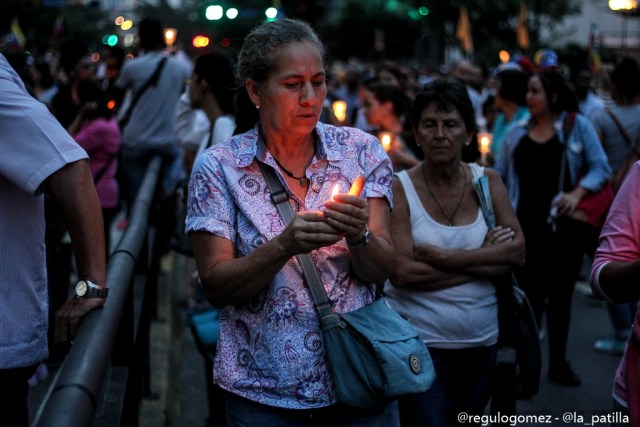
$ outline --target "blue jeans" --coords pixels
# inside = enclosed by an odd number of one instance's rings
[[[496,357],[496,345],[491,346],[463,349],[450,349],[428,348],[435,368],[436,378],[430,389],[423,393],[404,396],[398,400],[401,427],[446,427],[458,425],[458,414],[465,412],[470,415],[482,415],[490,399],[492,374],[494,370]]]
[[[303,410],[282,408],[265,405],[252,401],[228,392],[224,392],[225,407],[228,427],[323,427],[327,426],[334,427],[398,427],[398,417],[397,404],[394,400],[375,413],[364,413],[354,409],[336,405],[323,408]]]
[[[631,303],[618,304],[607,301],[607,306],[611,322],[614,329],[616,339],[623,340],[627,340],[631,334],[631,327],[635,318],[637,304],[637,300]]]
[[[166,194],[173,194],[182,172],[182,164],[180,150],[175,144],[153,148],[146,147],[140,148],[132,148],[124,146],[120,149],[119,164],[119,170],[122,175],[120,185],[122,196],[127,204],[127,208],[130,209],[143,182],[147,167],[151,159],[156,155],[160,155],[162,159],[162,171],[160,177],[159,188]]]

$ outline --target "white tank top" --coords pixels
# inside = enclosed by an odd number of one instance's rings
[[[407,318],[416,329],[429,347],[454,349],[484,346],[496,344],[498,335],[497,302],[494,285],[487,279],[481,279],[461,285],[441,290],[429,291],[395,288],[388,280],[385,286],[385,291],[390,304],[394,309]],[[428,243],[442,248],[462,250],[480,248],[488,231],[480,208],[476,220],[470,224],[450,227],[439,223],[432,219],[422,204],[412,182],[405,170],[397,173],[403,186],[409,205],[412,236],[415,244]]]

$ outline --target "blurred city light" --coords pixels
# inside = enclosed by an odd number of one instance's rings
[[[164,34],[165,42],[168,47],[172,47],[174,44],[176,40],[177,34],[177,30],[174,28],[166,28],[164,32]]]
[[[238,9],[234,8],[229,8],[226,12],[225,14],[228,19],[234,19],[238,16],[239,12]]]
[[[133,24],[132,20],[125,20],[120,26],[122,30],[126,31],[132,28]]]
[[[114,46],[118,44],[118,36],[114,34],[108,34],[103,37],[102,42],[103,44],[111,46]]]
[[[210,41],[210,39],[206,36],[199,35],[194,37],[192,41],[192,45],[196,48],[203,48],[209,45]]]
[[[206,19],[211,20],[218,20],[222,18],[223,16],[223,10],[222,6],[218,5],[211,5],[206,8],[205,15]]]
[[[502,64],[503,63],[508,63],[510,59],[510,55],[508,51],[504,50],[501,50],[499,53],[499,58]]]
[[[277,17],[278,13],[277,9],[274,7],[270,7],[265,10],[265,16],[269,19],[274,19]]]
[[[115,25],[120,26],[124,21],[125,20],[123,16],[118,16],[115,20]]]
[[[614,11],[630,11],[635,9],[639,6],[637,0],[609,0],[608,4],[610,9]]]

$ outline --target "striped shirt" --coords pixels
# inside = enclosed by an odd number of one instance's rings
[[[86,151],[80,148],[44,105],[29,94],[20,78],[11,67],[4,56],[0,55],[0,166],[0,296],[0,369],[30,366],[47,358],[48,300],[45,249],[45,238],[44,197],[42,193],[42,184],[52,174],[67,164],[87,157]]]

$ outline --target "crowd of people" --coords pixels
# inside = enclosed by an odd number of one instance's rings
[[[164,163],[159,188],[159,239],[168,245],[177,221],[190,238],[190,244],[193,305],[209,304],[219,310],[220,336],[213,354],[204,354],[210,404],[209,425],[454,426],[457,413],[484,414],[493,395],[499,328],[495,279],[512,271],[532,305],[542,339],[549,339],[548,380],[563,386],[580,387],[580,374],[571,367],[568,347],[573,289],[587,263],[595,259],[591,282],[597,295],[607,299],[614,334],[595,343],[596,350],[622,354],[627,342],[640,339],[632,325],[639,293],[627,285],[636,276],[639,240],[634,213],[638,166],[614,188],[618,193],[602,233],[579,216],[580,201],[610,182],[636,147],[639,125],[640,66],[627,57],[611,72],[611,108],[592,91],[588,67],[579,67],[566,74],[554,51],[546,50],[533,60],[520,55],[488,72],[463,59],[434,71],[393,63],[328,63],[323,42],[306,22],[284,18],[254,27],[237,55],[217,50],[188,59],[165,46],[162,23],[148,18],[139,23],[139,53],[127,60],[119,47],[93,56],[83,42],[67,41],[54,56],[30,59],[22,66],[0,61],[0,126],[12,151],[0,163],[0,230],[13,238],[0,241],[7,254],[17,239],[15,221],[28,221],[29,241],[16,245],[27,251],[0,269],[0,290],[11,298],[2,300],[1,322],[21,322],[21,334],[0,333],[0,407],[25,426],[27,386],[46,374],[45,361],[63,351],[54,344],[70,342],[84,313],[106,302],[105,266],[115,242],[110,241],[112,227],[124,227],[149,159],[159,155]],[[323,348],[318,317],[296,254],[311,253],[335,312],[354,311],[384,294],[391,306],[410,321],[431,353],[437,379],[427,392],[390,401],[373,411],[356,410],[337,403]],[[638,418],[631,408],[638,384],[626,380],[629,372],[638,373],[637,354],[627,350],[616,380],[614,403]],[[274,169],[296,214],[289,224],[279,217],[258,163]],[[489,229],[473,186],[477,176],[487,176],[497,227]],[[186,218],[176,220],[174,205],[180,189],[185,193]],[[69,285],[77,279],[92,291],[67,300]],[[481,157],[478,133],[492,134],[491,151]],[[359,196],[348,191],[360,175],[365,183]],[[335,100],[346,103],[344,118],[332,108]],[[16,131],[36,135],[33,142],[19,139]],[[43,206],[42,215],[33,216],[31,204]],[[506,394],[515,408],[516,388]],[[11,292],[16,280],[25,290]]]

